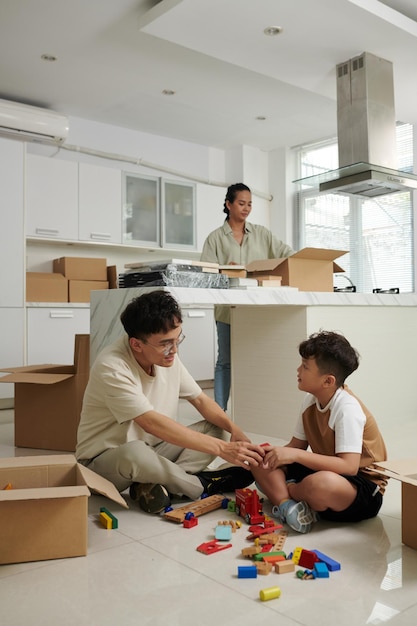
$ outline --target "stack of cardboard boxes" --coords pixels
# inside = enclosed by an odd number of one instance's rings
[[[53,273],[35,272],[27,272],[26,277],[26,302],[90,302],[90,291],[108,289],[110,285],[109,275],[114,268],[107,268],[106,258],[99,258],[62,257],[53,260]],[[111,287],[116,286],[112,283]]]

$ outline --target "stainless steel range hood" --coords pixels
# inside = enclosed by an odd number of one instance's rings
[[[367,197],[374,197],[402,191],[417,189],[417,175],[397,170],[393,70],[392,63],[369,53],[365,52],[359,56],[337,65],[337,113],[339,168],[319,175],[293,181],[303,185],[317,187],[322,192],[344,193]]]

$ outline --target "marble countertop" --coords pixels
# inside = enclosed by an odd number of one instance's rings
[[[169,291],[182,305],[199,306],[221,305],[238,306],[254,305],[259,306],[289,305],[302,306],[417,306],[417,293],[389,294],[353,293],[341,292],[305,292],[292,288],[281,287],[275,288],[229,289],[213,289],[170,287],[161,288]],[[158,287],[150,287],[146,288],[135,288],[95,291],[91,293],[91,304],[105,301],[110,305],[117,303],[126,303],[136,296],[155,289],[162,289]]]

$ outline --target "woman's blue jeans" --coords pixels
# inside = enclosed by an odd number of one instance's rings
[[[230,324],[216,321],[218,350],[217,361],[215,366],[214,387],[214,394],[215,400],[224,411],[225,409],[226,411],[230,393],[231,376],[230,367]]]

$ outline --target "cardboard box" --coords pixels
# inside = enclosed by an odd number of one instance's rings
[[[93,290],[105,290],[109,288],[109,281],[97,281],[75,280],[70,279],[68,282],[68,302],[83,302],[90,303],[90,292]]]
[[[335,259],[347,253],[346,251],[322,249],[318,248],[305,248],[289,257],[274,259],[270,259],[255,261],[247,265],[248,277],[253,277],[260,278],[270,275],[278,275],[282,277],[282,285],[296,287],[302,291],[329,291],[333,292],[333,273],[345,271],[333,261]]]
[[[58,273],[26,272],[26,302],[68,302],[68,281],[62,274]]]
[[[225,274],[230,277],[240,277],[245,278],[247,275],[246,267],[242,265],[219,265],[219,272]]]
[[[401,505],[402,513],[402,542],[413,549],[417,550],[417,526],[416,522],[417,518],[417,458],[394,460],[377,463],[378,471],[388,477],[401,481],[402,485],[402,501]]]
[[[0,516],[1,520],[0,547],[0,564],[15,563],[82,556],[87,554],[88,544],[88,499],[91,490],[106,496],[127,509],[127,504],[112,483],[76,462],[75,456],[69,455],[52,455],[50,456],[33,456],[6,458],[0,458]],[[2,488],[8,484],[12,487],[6,490]]]
[[[75,335],[75,348],[74,365],[38,365],[5,369],[0,370],[10,374],[0,378],[0,382],[15,383],[15,446],[62,451],[75,452],[77,432],[85,388],[89,377],[89,363],[90,335]]]
[[[105,258],[92,258],[70,257],[63,257],[53,260],[53,271],[64,275],[67,279],[78,280],[107,281],[107,264]]]

